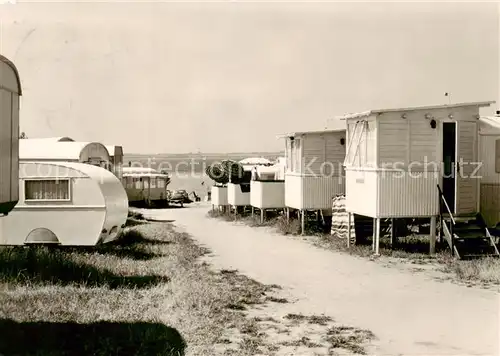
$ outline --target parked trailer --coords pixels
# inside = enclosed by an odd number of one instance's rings
[[[0,55],[0,216],[7,215],[14,208],[18,201],[19,177],[19,98],[22,94],[20,80],[17,69],[13,63],[6,58]]]
[[[110,155],[106,147],[102,144],[98,142],[56,141],[51,141],[47,139],[21,139],[19,145],[19,158],[21,162],[51,162],[55,161],[66,162],[79,162],[102,167],[112,172],[110,161]]]
[[[154,204],[159,205],[168,205],[167,186],[170,181],[170,177],[166,174],[163,174],[152,168],[134,167],[122,167],[122,183],[125,188],[130,205],[145,206],[149,207]]]
[[[20,162],[19,202],[9,215],[0,222],[0,245],[51,244],[69,246],[90,246],[110,242],[116,239],[125,225],[128,213],[128,202],[126,192],[117,177],[103,168],[81,163],[65,162]]]
[[[79,143],[70,137],[63,137],[33,138],[23,142],[23,146],[21,160],[40,160],[44,161],[52,155],[54,160],[62,160],[75,162],[92,163],[88,162],[88,157],[92,156],[96,165],[102,166],[114,173],[120,179],[122,178],[123,156],[123,150],[122,146],[112,145],[106,145],[107,155],[101,144],[94,145],[90,142]],[[60,142],[73,142],[73,144],[56,146],[52,151],[57,150],[61,150],[64,156],[59,155],[54,155],[51,151],[47,152],[50,147],[54,147],[53,144]],[[84,152],[92,150],[91,154]],[[104,160],[108,159],[107,165]],[[42,149],[39,145],[43,145]]]

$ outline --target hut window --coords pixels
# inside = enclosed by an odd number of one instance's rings
[[[147,189],[149,188],[149,178],[143,178],[144,188]]]
[[[301,164],[300,157],[300,139],[295,138],[295,139],[290,141],[290,171],[293,172],[300,172],[300,162]]]
[[[142,189],[142,179],[140,178],[135,178],[134,181],[135,185],[135,189]]]
[[[495,171],[496,173],[500,173],[500,139],[497,139],[495,142]]]
[[[165,188],[165,180],[161,178],[158,178],[157,183],[157,187],[160,188]]]
[[[150,178],[150,187],[152,188],[156,188],[157,184],[156,186],[156,180],[158,180],[154,177]]]
[[[297,172],[301,172],[301,140],[299,139],[296,140],[295,149],[295,158],[296,162],[295,163],[295,168]]]
[[[66,201],[70,200],[70,183],[69,179],[57,180],[25,180],[25,200],[61,200]]]

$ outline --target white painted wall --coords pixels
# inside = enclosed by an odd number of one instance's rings
[[[281,208],[285,207],[285,182],[273,181],[251,181],[250,196],[250,205],[257,208],[262,209]]]
[[[229,188],[225,187],[212,186],[211,189],[211,200],[213,205],[218,206],[223,206],[228,205],[228,189]]]
[[[378,198],[378,189],[377,172],[368,170],[350,168],[346,168],[346,185],[345,189],[346,199],[346,211],[361,215],[375,217],[377,216]]]
[[[228,188],[228,204],[232,206],[249,206],[250,204],[250,192],[246,193],[243,193],[239,184],[229,183],[227,184]]]

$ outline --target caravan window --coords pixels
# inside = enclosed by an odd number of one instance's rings
[[[162,178],[158,178],[157,183],[157,187],[160,188],[165,188],[165,180]]]
[[[25,200],[53,200],[70,201],[70,183],[69,179],[61,179],[57,180],[25,180]]]
[[[145,190],[146,189],[150,188],[149,187],[149,178],[142,178]]]
[[[150,180],[150,187],[152,188],[156,188],[156,179],[155,177],[151,177]]]
[[[500,139],[497,139],[495,142],[495,171],[496,173],[500,173]]]
[[[142,189],[142,178],[134,178],[134,181],[135,189]]]

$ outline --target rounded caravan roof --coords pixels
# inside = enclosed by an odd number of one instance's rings
[[[19,141],[19,159],[25,161],[29,160],[38,161],[70,161],[87,162],[92,158],[97,158],[103,161],[109,161],[110,157],[109,152],[103,144],[96,142],[83,142],[67,141],[63,142],[53,141],[42,139],[23,139]]]
[[[156,169],[145,167],[122,167],[122,177],[148,177],[146,176],[153,177],[151,176],[158,177],[168,177],[168,175],[160,173]]]
[[[16,67],[13,62],[8,59],[0,54],[0,76],[1,80],[0,84],[0,88],[4,89],[8,91],[13,92],[19,95],[22,95],[21,83],[18,71]]]
[[[36,140],[42,143],[43,142],[75,142],[72,138],[68,137],[49,137],[47,138],[29,138],[29,140]]]
[[[44,177],[56,177],[63,178],[68,176],[73,177],[75,172],[80,177],[85,177],[89,178],[97,184],[103,197],[106,211],[103,227],[109,230],[114,226],[121,227],[126,221],[128,213],[128,198],[125,190],[120,180],[114,174],[107,170],[97,166],[76,162],[52,162],[48,161],[46,162],[22,162],[21,166],[32,165],[37,167],[33,167],[34,172],[29,168],[23,167],[21,170],[21,178],[34,177],[40,176]],[[47,171],[38,167],[46,166]],[[51,173],[51,169],[56,170]]]

